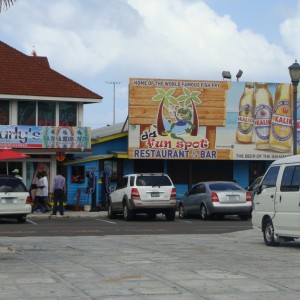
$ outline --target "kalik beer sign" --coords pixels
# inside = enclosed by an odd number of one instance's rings
[[[129,83],[129,135],[128,150],[129,158],[138,159],[186,159],[195,160],[199,159],[222,160],[234,159],[239,160],[271,160],[290,155],[292,151],[293,126],[292,113],[292,89],[291,84],[277,83],[270,83],[215,81],[179,80],[132,78]]]

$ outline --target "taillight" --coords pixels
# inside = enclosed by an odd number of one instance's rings
[[[29,196],[27,196],[26,200],[26,204],[31,204],[31,197]]]
[[[219,199],[217,193],[213,192],[211,194],[211,201],[214,202],[219,202]]]
[[[135,199],[140,200],[140,196],[139,192],[137,188],[132,188],[131,193],[131,199]]]
[[[171,200],[176,200],[176,188],[172,188],[171,193],[171,197],[170,195]]]
[[[247,191],[246,194],[246,201],[252,201],[252,199],[251,192]]]

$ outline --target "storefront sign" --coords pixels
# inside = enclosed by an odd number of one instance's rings
[[[23,148],[29,148],[74,149],[78,149],[82,150],[91,149],[91,129],[87,127],[57,126],[59,127],[51,126],[24,126],[2,125],[0,127],[0,147]]]

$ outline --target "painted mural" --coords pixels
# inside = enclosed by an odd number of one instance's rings
[[[292,85],[287,83],[238,82],[224,81],[173,80],[132,78],[129,82],[129,147],[128,152],[129,158],[140,159],[184,159],[267,160],[272,160],[291,155],[293,142],[293,98]],[[300,132],[298,145],[300,143]]]

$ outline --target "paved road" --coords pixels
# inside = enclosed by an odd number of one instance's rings
[[[220,234],[163,234],[94,236],[90,234],[78,237],[57,236],[53,237],[0,237],[0,299],[52,299],[78,300],[83,299],[115,299],[130,300],[134,299],[157,300],[197,299],[216,300],[270,300],[278,299],[293,300],[300,299],[300,259],[300,243],[287,243],[275,248],[265,246],[260,232],[252,229]]]
[[[181,219],[177,218],[174,222],[166,221],[163,215],[158,215],[155,220],[151,220],[145,215],[138,216],[134,221],[126,222],[121,217],[113,220],[109,219],[106,212],[94,213],[90,215],[86,213],[77,214],[72,212],[66,212],[66,218],[56,217],[49,218],[49,215],[40,214],[35,214],[28,216],[26,224],[20,224],[13,220],[0,220],[0,236],[62,236],[79,236],[92,235],[96,236],[109,235],[151,234],[207,234],[224,233],[243,230],[252,228],[251,221],[242,221],[237,217],[229,217],[224,220],[218,220],[204,221],[198,218]]]

